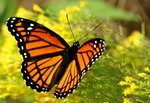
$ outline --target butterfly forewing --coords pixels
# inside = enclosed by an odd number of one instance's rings
[[[24,60],[22,64],[22,69],[23,77],[26,81],[26,84],[32,88],[37,90],[38,92],[50,90],[53,85],[55,85],[55,78],[52,78],[55,76],[55,72],[59,69],[61,64],[63,60],[63,57],[66,52],[66,50],[70,48],[68,44],[66,43],[64,39],[62,39],[59,35],[43,26],[37,23],[26,19],[14,17],[10,18],[9,18],[7,22],[8,29],[11,33],[15,37],[18,42],[18,46],[20,50],[21,55],[23,56]]]
[[[70,63],[66,70],[65,74],[64,75],[60,81],[56,89],[54,94],[56,97],[57,98],[65,98],[67,95],[72,93],[77,87],[82,77],[87,71],[88,70],[89,70],[91,66],[94,62],[96,60],[98,60],[99,56],[103,54],[103,52],[105,49],[106,45],[104,40],[103,39],[95,38],[96,39],[92,39],[83,44],[79,49],[74,60]]]

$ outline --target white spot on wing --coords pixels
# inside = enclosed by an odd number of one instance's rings
[[[34,26],[34,24],[30,24],[30,26]]]
[[[24,56],[24,58],[27,58],[27,56]]]
[[[24,63],[24,66],[26,66],[26,63]],[[25,70],[25,72],[26,72],[26,71]]]
[[[15,32],[14,28],[12,31],[13,32]]]
[[[25,47],[21,46],[21,50],[24,50],[24,48]]]
[[[12,23],[14,23],[13,19],[11,22]]]
[[[97,56],[99,55],[95,55],[95,58],[99,57]]]
[[[36,85],[36,88],[38,88],[40,87]]]
[[[71,90],[68,91],[71,92]]]
[[[12,20],[16,20],[15,16],[14,18],[13,16]]]
[[[96,48],[96,45],[94,43],[94,48]]]
[[[19,34],[16,34],[17,37],[19,37]]]
[[[28,75],[27,78],[28,79],[29,79]]]
[[[32,27],[28,27],[27,30],[32,30],[33,28]]]
[[[97,44],[97,41],[95,41],[95,44]]]
[[[94,60],[95,59],[90,60],[93,62]]]
[[[27,73],[25,69],[24,72],[25,73]]]
[[[21,43],[22,41],[22,39],[18,39],[20,40]]]

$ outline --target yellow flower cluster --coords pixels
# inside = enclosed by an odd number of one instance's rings
[[[37,22],[47,27],[48,28],[49,28],[54,31],[62,37],[65,38],[66,41],[70,43],[74,40],[69,29],[67,20],[66,15],[67,13],[69,16],[68,15],[70,23],[71,22],[75,20],[73,19],[76,14],[81,11],[81,7],[86,6],[86,3],[82,1],[80,4],[80,6],[69,6],[62,10],[61,9],[59,13],[57,14],[59,14],[56,21],[54,21],[50,18],[48,18],[48,17],[44,15],[44,10],[37,5],[33,5],[33,9],[34,11],[39,13],[38,15],[21,7],[19,8],[16,14],[16,16],[21,17],[28,18]],[[81,30],[78,28],[72,28],[72,31],[78,34]]]
[[[15,81],[18,80],[15,76],[19,76],[20,72],[21,58],[21,56],[20,56],[18,51],[16,42],[13,36],[11,36],[6,27],[6,26],[3,25],[1,31],[2,29],[3,36],[5,41],[1,47],[0,50],[1,51],[0,54],[0,65],[1,63],[0,68],[1,68],[0,71],[0,77],[4,78],[1,80],[0,81],[0,98],[6,98],[8,96],[11,98],[15,98],[18,96],[14,93],[13,92],[17,91],[16,88],[20,84],[19,81]]]
[[[133,103],[130,101],[131,100],[126,97],[126,96],[130,95],[134,93],[135,93],[136,89],[138,89],[138,86],[133,82],[135,82],[137,81],[133,78],[129,76],[124,77],[124,80],[121,80],[119,83],[120,86],[127,86],[127,88],[125,88],[123,92],[122,92],[124,96],[123,101],[123,103]]]
[[[143,47],[145,39],[144,40],[144,35],[142,34],[138,31],[133,31],[135,32],[132,32],[130,36],[124,39],[120,44],[116,45],[116,49],[113,54],[116,55],[118,55],[129,52],[130,49],[140,48]]]
[[[125,96],[135,93],[135,90],[139,87],[134,84],[136,83],[132,83],[129,85],[130,86],[126,88],[123,92],[124,96]]]
[[[76,15],[74,14],[80,11],[80,8],[76,6],[68,6],[70,7],[66,7],[65,10],[61,10],[59,13],[59,15],[58,19],[60,22],[67,23],[66,14],[69,14],[69,21],[71,22],[73,20],[73,16]]]
[[[139,87],[137,86],[136,86],[134,82],[137,81],[133,78],[128,76],[126,76],[123,81],[120,81],[119,84],[120,86],[124,86],[124,85],[128,86],[123,92],[124,96],[126,96],[135,92],[135,90]]]
[[[127,98],[123,98],[123,103],[132,103],[131,100]]]
[[[125,101],[122,103],[132,103],[130,99],[128,97],[131,95],[139,95],[138,92],[139,94],[141,89],[143,91],[144,88],[148,86],[149,86],[150,78],[150,74],[149,76],[150,71],[149,67],[146,67],[143,69],[144,71],[145,72],[137,73],[137,78],[132,78],[134,77],[128,76],[124,77],[124,80],[121,80],[119,83],[120,86],[122,86],[126,87],[123,91],[122,93],[124,96],[123,100]],[[138,78],[142,79],[142,80],[141,82]]]
[[[144,70],[145,72],[150,73],[150,68],[149,67],[145,67]]]
[[[149,76],[150,71],[149,67],[145,67],[144,70],[144,72],[138,73],[138,76],[144,79],[145,80],[150,80],[150,74]]]
[[[142,35],[139,31],[135,31],[131,33],[131,35],[122,42],[120,46],[119,44],[117,47],[117,49],[122,51],[123,50],[127,48],[131,48],[144,46],[143,45],[143,41],[142,43],[144,37],[143,34]]]

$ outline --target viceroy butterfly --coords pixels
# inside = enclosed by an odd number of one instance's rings
[[[12,17],[8,19],[7,24],[8,29],[15,38],[17,40],[19,49],[20,49],[20,53],[23,57],[24,61],[22,63],[22,67],[21,71],[26,82],[26,85],[31,87],[31,88],[36,90],[37,92],[48,91],[55,85],[57,85],[57,87],[54,93],[55,97],[58,98],[65,98],[67,95],[72,93],[76,88],[79,84],[83,75],[89,70],[91,66],[94,62],[96,60],[102,55],[104,50],[105,50],[106,45],[104,40],[99,38],[95,38],[90,40],[86,42],[82,45],[80,47],[79,42],[79,41],[74,42],[72,46],[70,47],[66,42],[66,41],[53,31],[45,27],[44,26],[33,21],[22,18],[16,17]]]

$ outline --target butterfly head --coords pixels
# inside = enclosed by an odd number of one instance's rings
[[[73,46],[77,48],[81,47],[80,46],[79,41],[77,41],[73,43]]]

